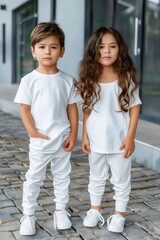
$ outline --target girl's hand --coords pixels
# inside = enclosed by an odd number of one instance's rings
[[[122,143],[120,147],[120,150],[125,149],[124,156],[123,154],[124,158],[129,158],[134,151],[135,149],[135,144],[134,139],[127,137],[126,137]]]
[[[35,131],[35,132],[29,134],[30,137],[33,138],[40,138],[48,140],[50,140],[50,137],[47,136],[39,132]]]
[[[83,152],[89,154],[91,152],[90,147],[89,141],[88,138],[83,138],[82,142],[82,146],[81,147]]]
[[[64,142],[63,145],[63,149],[68,152],[72,151],[74,147],[76,139],[75,141],[75,137],[74,137],[70,134]]]

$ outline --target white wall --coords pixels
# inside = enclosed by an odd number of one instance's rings
[[[18,0],[14,1],[6,0],[0,0],[0,5],[6,5],[6,10],[0,10],[0,83],[4,83],[8,84],[11,83],[12,65],[12,10],[18,6],[27,1],[23,0]],[[5,23],[6,25],[6,62],[4,63],[2,63],[2,24]]]
[[[79,0],[68,0],[66,1],[62,0],[58,0],[56,4],[56,21],[62,28],[65,33],[66,39],[65,48],[66,48],[65,52],[64,57],[60,60],[58,65],[60,69],[74,76],[75,77],[77,76],[77,72],[79,61],[81,60],[84,48],[84,24],[85,16],[84,18],[85,10],[85,0],[77,1]]]
[[[51,8],[51,1],[53,0],[38,0],[38,20],[39,24],[41,22],[47,22],[51,20],[51,13],[52,9]]]

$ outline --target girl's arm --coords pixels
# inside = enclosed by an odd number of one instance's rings
[[[127,135],[122,144],[120,147],[120,150],[125,149],[124,156],[126,158],[130,157],[133,152],[134,152],[135,146],[134,140],[136,133],[136,131],[138,123],[140,109],[140,105],[135,105],[137,106],[132,107],[129,109],[130,119],[129,127]]]
[[[86,154],[90,153],[90,145],[87,132],[86,127],[86,123],[89,116],[92,110],[88,108],[84,110],[83,121],[83,129],[82,144],[82,148],[83,152],[88,153]]]
[[[27,132],[30,137],[35,138],[42,138],[47,140],[51,139],[49,137],[45,135],[38,132],[35,126],[35,124],[31,114],[31,107],[30,105],[22,104],[21,103],[20,111],[22,120]]]
[[[70,120],[71,131],[69,135],[65,141],[63,145],[64,150],[67,151],[72,151],[73,148],[76,142],[77,135],[78,131],[78,111],[77,104],[75,103],[73,104],[69,104],[67,107],[67,111],[69,122]]]

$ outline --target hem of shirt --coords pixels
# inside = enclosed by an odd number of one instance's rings
[[[13,102],[17,104],[20,104],[31,105],[31,103],[27,102],[20,101],[14,100]]]
[[[93,150],[91,147],[91,151],[96,153],[105,154],[122,154],[126,151],[123,150],[119,151],[121,150],[112,151],[106,150],[102,150],[93,148]]]

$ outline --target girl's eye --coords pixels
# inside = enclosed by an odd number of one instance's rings
[[[99,48],[100,49],[104,48],[104,46],[100,45]]]
[[[112,48],[116,48],[116,45],[111,45],[110,47]]]

